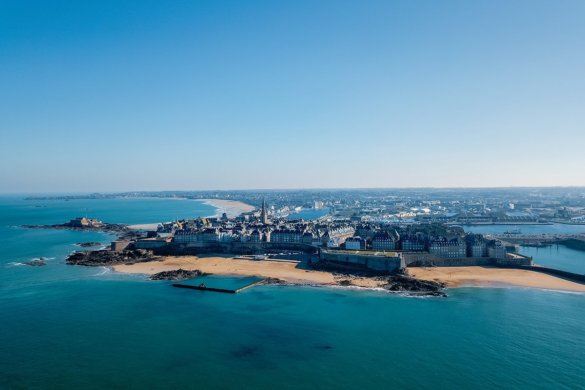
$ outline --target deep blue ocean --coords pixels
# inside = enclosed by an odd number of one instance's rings
[[[0,199],[0,388],[174,388],[227,389],[367,389],[395,388],[414,389],[576,389],[585,387],[585,295],[519,288],[469,288],[448,290],[449,298],[410,298],[381,292],[307,287],[257,286],[236,295],[171,288],[170,283],[114,273],[105,268],[66,266],[63,259],[81,241],[107,242],[112,238],[104,234],[18,228],[23,224],[59,223],[83,214],[109,222],[147,223],[214,214],[216,210],[197,201],[146,199],[63,201],[33,201],[4,197]],[[41,256],[49,259],[46,267],[30,267],[17,264]],[[554,262],[555,252],[545,256]]]

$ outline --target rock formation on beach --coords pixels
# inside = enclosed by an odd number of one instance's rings
[[[400,292],[415,293],[417,295],[440,296],[446,297],[447,296],[444,290],[444,284],[442,283],[431,281],[418,279],[408,276],[400,274],[389,276],[388,283],[383,287],[390,291]]]

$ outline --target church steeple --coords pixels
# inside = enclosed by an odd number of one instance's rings
[[[263,224],[267,224],[269,223],[268,218],[268,211],[267,213],[265,198],[263,198],[262,204],[262,208],[260,216],[261,221]]]

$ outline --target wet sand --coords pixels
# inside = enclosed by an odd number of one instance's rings
[[[240,214],[252,211],[257,208],[253,206],[240,201],[229,200],[215,199],[201,199],[204,203],[212,206],[217,208],[217,214],[213,216],[220,217],[225,212],[229,218],[233,218],[240,215]]]
[[[329,272],[303,269],[298,267],[298,262],[286,261],[249,260],[221,257],[209,257],[181,256],[179,257],[164,257],[163,261],[114,266],[114,270],[119,272],[145,274],[152,274],[163,271],[175,270],[181,268],[187,270],[199,270],[203,272],[220,275],[256,276],[277,278],[289,283],[319,285],[338,285],[340,281],[350,279],[355,286],[372,288],[379,287],[383,282],[374,278],[356,277],[348,277],[344,275],[336,275]]]
[[[350,277],[325,271],[307,270],[299,267],[297,262],[286,261],[249,260],[220,257],[172,256],[174,257],[163,257],[161,261],[114,266],[114,270],[120,272],[151,275],[157,272],[175,270],[181,268],[187,270],[199,270],[203,272],[221,275],[256,276],[277,278],[289,283],[319,285],[338,285],[341,280],[351,280],[352,285],[361,287],[374,288],[380,287],[384,282],[378,278],[358,277]],[[546,274],[526,270],[506,269],[487,267],[441,267],[425,268],[413,267],[407,269],[410,275],[420,279],[444,282],[449,287],[482,287],[515,286],[578,292],[585,292],[585,285],[573,282]]]
[[[449,287],[480,286],[478,287],[513,286],[530,287],[534,288],[580,292],[585,292],[585,285],[542,273],[527,270],[511,269],[505,269],[493,267],[486,267],[472,266],[470,267],[413,267],[408,269],[410,274],[415,277],[422,279],[440,281],[445,283]]]

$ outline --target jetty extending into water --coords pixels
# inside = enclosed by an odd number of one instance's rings
[[[173,287],[183,288],[204,291],[208,291],[235,294],[260,284],[266,281],[266,278],[252,278],[248,277],[246,278],[224,278],[223,280],[218,278],[214,279],[206,278],[196,278],[182,281],[182,282],[172,284]]]

